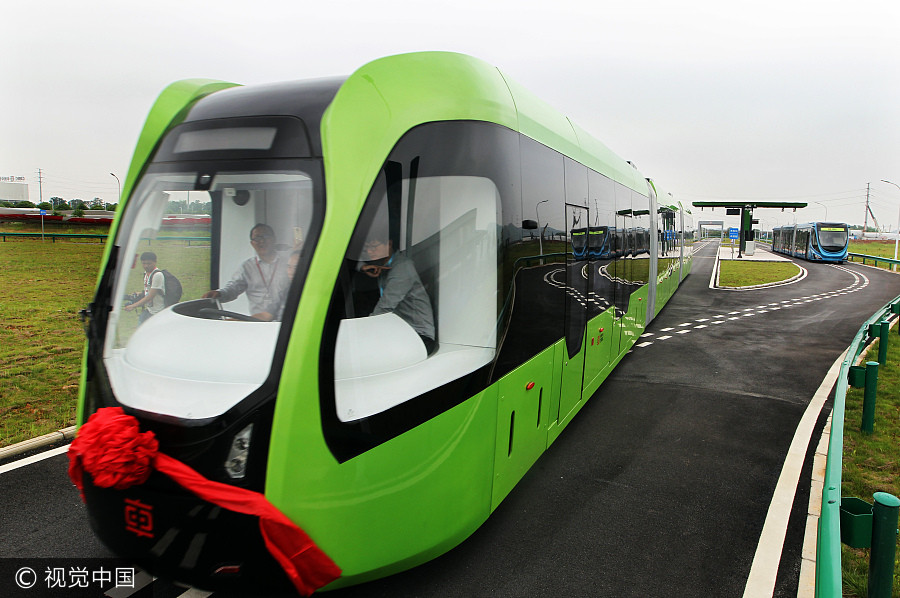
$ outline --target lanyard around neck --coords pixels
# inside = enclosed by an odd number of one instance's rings
[[[257,257],[255,262],[256,266],[268,294],[270,285],[275,275],[275,267],[277,263],[278,257],[272,262],[273,270],[270,277],[267,282],[266,279],[261,268],[260,263],[261,260]]]

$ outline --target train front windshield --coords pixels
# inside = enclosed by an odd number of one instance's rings
[[[834,226],[829,226],[825,225],[818,228],[819,243],[824,250],[832,252],[837,252],[841,251],[847,246],[848,240],[848,230],[846,227]]]
[[[263,384],[270,372],[282,321],[296,303],[308,260],[322,211],[317,205],[316,162],[309,160],[306,168],[272,168],[271,164],[215,163],[152,165],[129,200],[116,240],[118,254],[103,359],[116,400],[131,408],[181,419],[200,420],[220,416]]]

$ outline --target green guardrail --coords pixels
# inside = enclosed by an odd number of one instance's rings
[[[0,238],[5,242],[7,237],[18,238],[24,238],[43,239],[50,238],[53,243],[58,239],[62,240],[81,239],[97,239],[102,243],[107,239],[108,235],[101,233],[50,233],[0,232]],[[210,237],[163,236],[152,239],[142,239],[151,242],[155,241],[187,241],[189,246],[191,242],[210,243]]]
[[[867,264],[867,260],[873,262],[876,267],[878,266],[879,262],[894,265],[900,265],[900,260],[895,260],[895,259],[856,253],[848,253],[848,257],[854,262],[853,258],[859,258],[863,264]]]
[[[848,384],[848,378],[852,365],[865,348],[870,334],[870,326],[880,326],[881,321],[900,311],[900,295],[870,317],[860,328],[849,347],[836,382],[832,418],[818,531],[816,566],[816,598],[842,598],[841,546],[841,524],[840,520],[843,437],[845,414],[845,403]]]
[[[14,232],[0,232],[0,236],[4,242],[7,241],[7,237],[18,238],[34,238],[41,239],[50,238],[53,243],[58,239],[73,239],[77,238],[88,239],[98,239],[101,243],[105,241],[108,235],[100,233],[36,233]]]

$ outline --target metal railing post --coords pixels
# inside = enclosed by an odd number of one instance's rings
[[[890,598],[892,594],[893,575],[896,552],[896,544],[898,520],[898,509],[900,509],[900,500],[891,494],[882,492],[878,492],[874,494],[872,541],[868,577],[868,598]]]
[[[864,434],[872,434],[874,430],[874,423],[879,362],[869,361],[866,364],[865,382],[861,430]]]
[[[880,321],[880,333],[879,342],[878,361],[883,367],[887,362],[887,355],[889,338],[889,323],[885,320]]]

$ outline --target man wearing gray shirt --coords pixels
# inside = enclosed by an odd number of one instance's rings
[[[433,313],[430,299],[423,285],[413,262],[401,252],[393,253],[391,243],[383,241],[370,241],[366,246],[365,250],[371,261],[359,269],[367,275],[378,279],[380,298],[371,315],[393,312],[411,326],[419,336],[429,354],[435,349],[435,334]]]
[[[280,296],[287,276],[286,260],[275,251],[275,235],[272,228],[265,224],[257,224],[251,229],[250,236],[251,244],[257,255],[246,260],[241,264],[228,283],[218,289],[208,291],[202,297],[217,299],[224,303],[234,300],[242,293],[246,293],[249,304],[250,314],[255,315],[264,311],[276,299]]]

